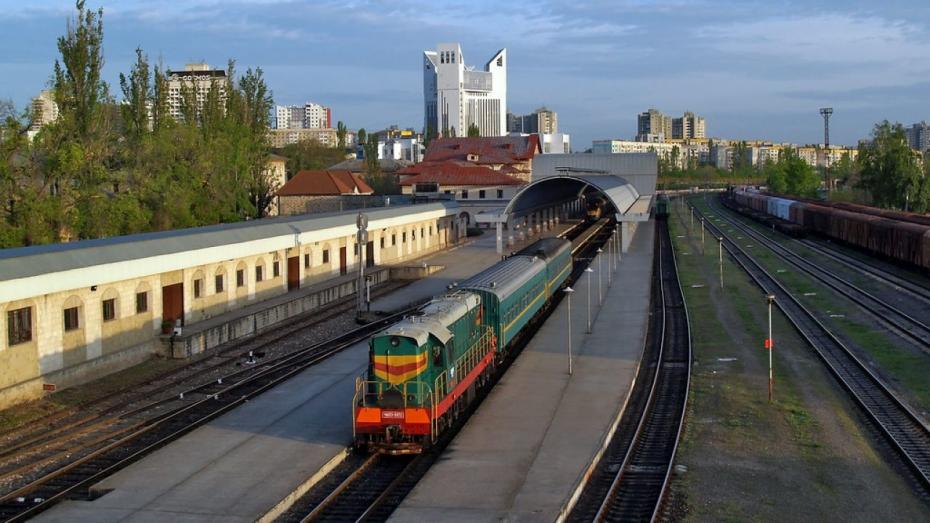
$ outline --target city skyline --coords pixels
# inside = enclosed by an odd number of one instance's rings
[[[886,118],[906,125],[927,119],[922,101],[930,90],[923,58],[930,45],[926,32],[930,10],[918,2],[886,2],[879,11],[866,2],[770,4],[726,1],[592,2],[572,6],[545,2],[501,5],[482,1],[467,5],[358,3],[348,8],[328,1],[309,4],[256,0],[220,4],[196,0],[177,7],[132,0],[104,6],[105,78],[116,95],[118,73],[127,73],[137,46],[170,69],[201,60],[221,67],[229,57],[237,60],[238,68],[262,67],[279,106],[312,99],[331,107],[349,127],[417,126],[423,121],[421,53],[439,42],[460,42],[472,59],[489,56],[506,46],[509,54],[508,109],[520,115],[544,104],[559,112],[561,128],[572,134],[579,150],[594,139],[633,137],[638,113],[652,106],[672,115],[691,110],[712,122],[711,136],[807,143],[822,142],[822,121],[817,108],[832,105],[831,142],[851,145],[868,135],[873,124]],[[0,0],[0,46],[14,50],[0,64],[0,98],[12,98],[20,110],[45,87],[57,55],[55,44],[73,10],[73,1],[42,0],[25,7],[12,1]]]

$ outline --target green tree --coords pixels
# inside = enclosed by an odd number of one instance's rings
[[[138,144],[144,134],[149,130],[149,109],[152,97],[150,70],[147,56],[143,52],[141,48],[136,48],[136,62],[132,67],[128,78],[120,72],[119,79],[121,88],[124,98],[124,102],[121,106],[123,124],[127,136],[134,144]]]
[[[813,168],[799,156],[796,149],[788,147],[782,151],[777,162],[773,164],[767,163],[763,171],[769,191],[796,196],[811,197],[815,196],[820,184],[820,179]]]
[[[467,135],[469,137],[479,137],[481,136],[480,131],[477,125],[473,123],[471,124],[470,124],[468,128]]]
[[[286,169],[288,178],[292,177],[302,170],[324,170],[344,160],[346,154],[344,149],[327,147],[314,140],[306,140],[284,146],[278,153],[287,158]]]
[[[360,128],[357,133],[357,143],[363,146],[367,143],[367,134],[365,129],[364,128]]]
[[[877,206],[891,208],[904,208],[906,204],[912,209],[926,209],[927,205],[925,183],[926,178],[922,175],[917,156],[909,147],[903,126],[884,121],[874,126],[870,142],[860,145],[858,159],[861,169],[860,187],[868,191]]]
[[[337,129],[336,133],[337,137],[337,148],[341,150],[346,150],[346,146],[347,126],[341,121],[337,121]]]
[[[55,60],[54,77],[55,97],[61,112],[68,114],[74,127],[72,136],[76,137],[93,133],[100,122],[99,115],[101,105],[108,100],[108,88],[101,78],[101,72],[104,63],[102,45],[103,40],[102,9],[98,9],[96,12],[86,9],[84,0],[76,0],[77,17],[69,21],[65,35],[58,38],[57,46],[61,56],[61,61]]]

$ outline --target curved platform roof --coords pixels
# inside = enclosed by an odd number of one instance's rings
[[[510,201],[504,211],[504,215],[513,216],[524,216],[537,210],[549,207],[556,203],[573,200],[580,196],[603,195],[613,207],[612,211],[617,215],[618,220],[625,214],[630,211],[641,197],[637,190],[623,177],[607,174],[583,174],[575,173],[550,176],[539,179],[522,188]]]

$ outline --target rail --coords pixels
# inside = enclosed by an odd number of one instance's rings
[[[724,237],[724,247],[733,258],[765,292],[776,295],[775,303],[802,336],[815,351],[830,371],[891,444],[924,488],[930,492],[930,431],[911,409],[880,380],[852,351],[790,292],[724,232],[710,221],[705,219],[705,224],[716,232],[719,237]],[[706,217],[700,209],[688,202],[697,215]]]

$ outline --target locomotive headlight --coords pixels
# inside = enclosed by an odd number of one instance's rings
[[[393,347],[398,347],[400,343],[399,340],[399,338],[395,336],[392,336],[390,339],[390,345]]]

